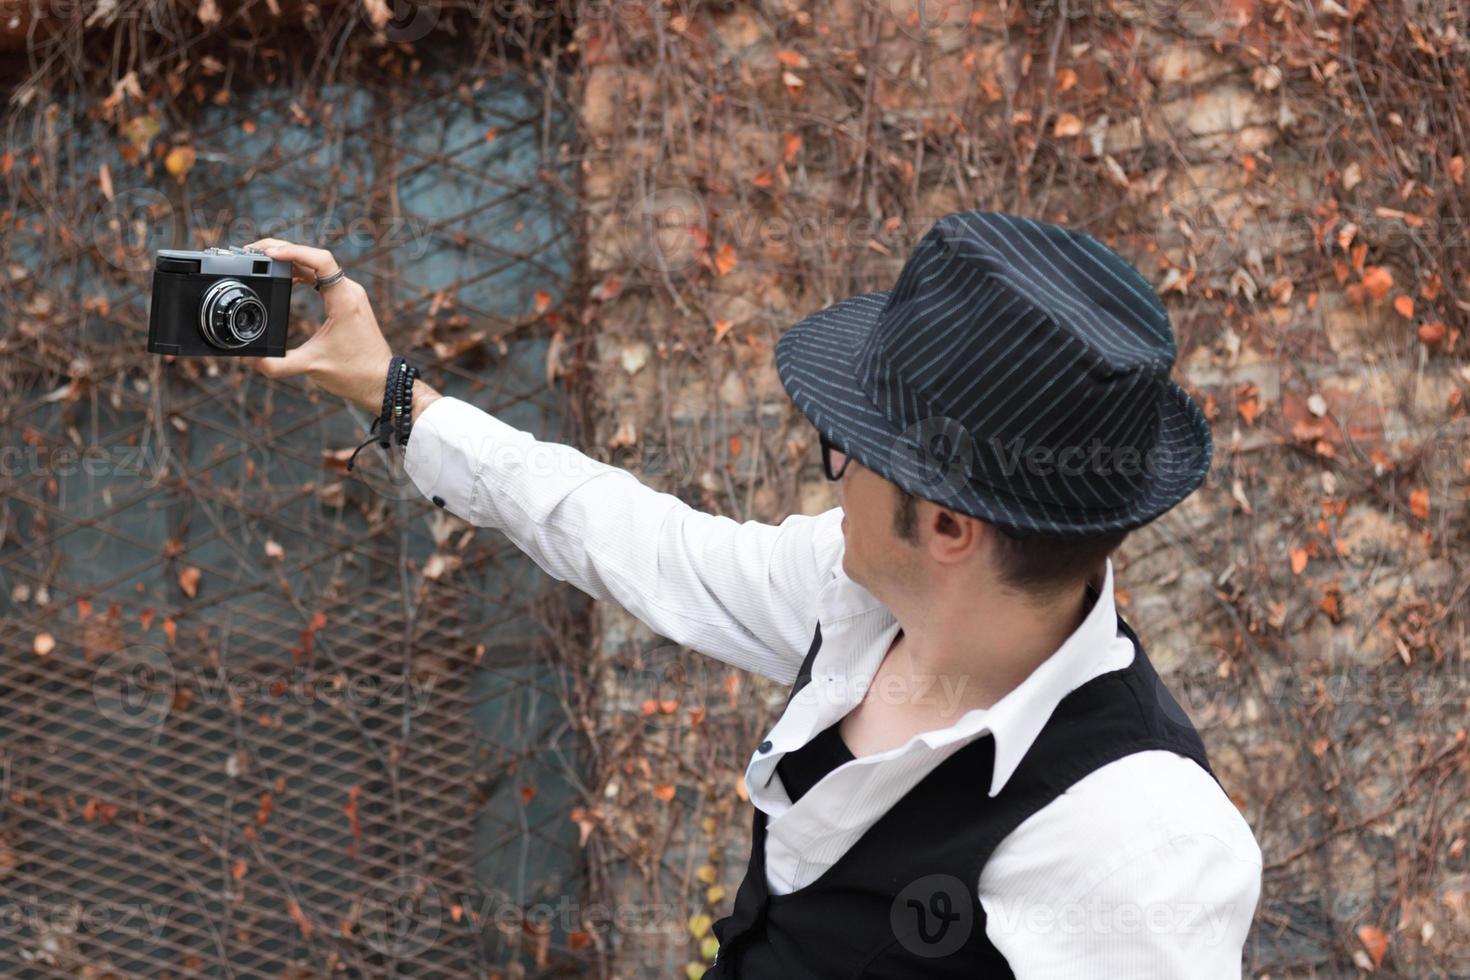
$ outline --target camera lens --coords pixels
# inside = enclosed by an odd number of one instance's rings
[[[207,342],[222,349],[233,349],[245,346],[257,340],[264,334],[268,319],[266,307],[254,291],[238,280],[223,279],[210,286],[202,300],[200,310],[200,329]]]

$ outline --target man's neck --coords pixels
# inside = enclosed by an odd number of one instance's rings
[[[892,655],[896,658],[892,669],[915,680],[938,684],[956,693],[955,713],[989,707],[1018,686],[1077,630],[1092,607],[1091,591],[1081,585],[1072,594],[1040,607],[1018,598],[995,594],[987,600],[965,604],[950,603],[953,613],[947,617],[922,617],[914,624],[901,622],[901,637]]]

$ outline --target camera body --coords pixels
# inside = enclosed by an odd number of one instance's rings
[[[293,268],[289,261],[268,258],[262,251],[233,247],[198,250],[160,250],[155,257],[150,306],[148,352],[186,356],[285,356]]]

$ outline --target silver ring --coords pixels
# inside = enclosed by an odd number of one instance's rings
[[[338,270],[326,277],[317,278],[315,282],[315,289],[319,291],[340,281],[345,277],[345,271],[339,266]]]

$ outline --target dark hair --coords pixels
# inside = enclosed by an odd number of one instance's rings
[[[1100,567],[1104,560],[1123,542],[1129,532],[1124,531],[1081,538],[1044,535],[1019,538],[997,527],[996,552],[1001,580],[1010,587],[1034,597],[1043,597],[1075,584],[1079,584]],[[917,544],[917,497],[898,486],[899,500],[894,519],[895,532],[906,541]]]

